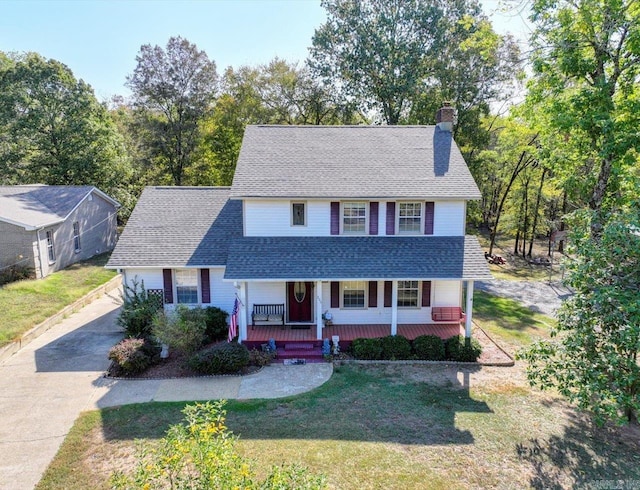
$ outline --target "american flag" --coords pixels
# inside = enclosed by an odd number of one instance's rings
[[[232,341],[237,335],[237,320],[239,308],[239,301],[237,297],[236,297],[231,315],[229,330],[228,337],[228,342],[232,342]]]

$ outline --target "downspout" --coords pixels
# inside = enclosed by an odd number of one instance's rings
[[[41,242],[39,232],[42,228],[38,229],[36,229],[37,245],[38,256],[38,260],[40,268],[40,278],[44,278],[44,273],[42,260],[41,255]]]

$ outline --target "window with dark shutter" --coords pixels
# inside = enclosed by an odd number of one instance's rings
[[[431,303],[431,281],[423,281],[422,284],[422,307],[430,307]]]
[[[340,295],[339,282],[331,282],[331,307],[334,308],[339,308],[340,306]]]
[[[384,307],[391,307],[392,305],[392,281],[385,281],[384,286]]]
[[[210,284],[210,276],[209,269],[200,269],[201,282],[202,298],[202,303],[211,303]]]
[[[369,282],[368,291],[369,296],[368,301],[368,307],[373,308],[377,307],[377,285],[378,285],[377,281],[371,281]]]
[[[331,202],[331,206],[330,229],[331,235],[339,235],[340,231],[340,202]]]
[[[387,202],[386,209],[386,235],[395,235],[395,202]]]
[[[379,202],[370,202],[369,225],[369,235],[378,235],[378,224]]]
[[[164,297],[164,304],[173,304],[173,290],[172,273],[171,269],[163,269],[163,275]]]
[[[425,202],[425,235],[433,235],[434,231],[434,202]]]

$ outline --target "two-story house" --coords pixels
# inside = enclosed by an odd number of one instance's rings
[[[401,334],[410,338],[431,332],[444,337],[460,333],[462,319],[466,336],[471,336],[473,281],[491,278],[477,238],[465,235],[467,201],[480,198],[480,193],[451,135],[452,108],[444,107],[437,126],[247,126],[232,186],[228,188],[194,187],[150,187],[144,191],[107,266],[123,270],[127,284],[136,278],[164,299],[165,309],[180,304],[218,306],[230,312],[236,297],[240,300],[239,337],[241,341],[322,339],[337,335],[347,341],[356,337]]]

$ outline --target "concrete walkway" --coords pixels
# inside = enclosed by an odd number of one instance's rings
[[[331,364],[283,365],[270,366],[255,374],[244,377],[221,377],[163,380],[112,380],[101,377],[109,364],[106,353],[122,336],[115,323],[119,308],[119,294],[113,291],[75,313],[34,340],[13,356],[0,363],[0,489],[12,490],[34,488],[81,411],[132,403],[155,401],[183,401],[228,398],[273,398],[293,395],[310,390],[324,383],[332,376]]]

